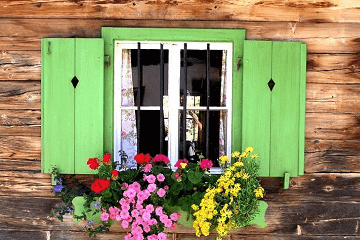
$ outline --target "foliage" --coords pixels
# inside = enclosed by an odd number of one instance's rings
[[[251,155],[251,159],[247,159],[252,151],[253,153],[253,148],[247,147],[243,153],[235,152],[232,155],[236,162],[227,167],[229,158],[226,156],[220,157],[220,164],[222,165],[223,173],[213,186],[209,187],[203,197],[199,205],[193,203],[192,207],[195,211],[194,215],[195,219],[193,224],[197,237],[203,235],[207,236],[212,231],[216,229],[218,240],[227,235],[229,230],[242,227],[249,225],[257,213],[258,205],[258,198],[262,198],[264,194],[264,190],[261,186],[259,181],[256,177],[259,167],[259,163],[255,160],[257,156],[256,154]]]
[[[258,197],[263,197],[263,191],[256,177],[259,166],[256,160],[246,160],[253,148],[248,148],[241,154],[237,152],[233,153],[236,162],[228,167],[229,159],[226,155],[219,158],[224,173],[220,175],[211,175],[209,171],[213,165],[212,161],[203,158],[197,163],[191,163],[184,159],[180,159],[174,166],[176,170],[171,169],[168,158],[160,154],[152,158],[147,154],[139,154],[134,157],[138,164],[138,169],[119,168],[111,159],[111,154],[105,154],[102,159],[96,158],[89,158],[87,164],[94,172],[95,179],[90,188],[74,180],[76,184],[76,188],[71,188],[64,184],[64,177],[59,174],[57,170],[53,168],[56,185],[54,189],[56,195],[66,204],[52,211],[58,219],[63,220],[63,215],[67,213],[73,214],[73,218],[78,221],[87,220],[83,228],[91,236],[108,231],[111,225],[118,221],[128,232],[125,239],[166,239],[165,228],[176,229],[176,223],[182,213],[187,216],[186,220],[182,217],[180,221],[192,220],[191,215],[196,219],[193,223],[197,235],[208,235],[209,231],[216,230],[220,238],[226,235],[231,228],[247,226],[256,214],[258,203]],[[83,205],[85,210],[74,211],[73,201],[76,196],[83,196],[85,201]],[[99,219],[94,221],[96,215]],[[255,154],[250,158],[256,158]]]

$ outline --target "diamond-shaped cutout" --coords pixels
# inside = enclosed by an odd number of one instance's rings
[[[274,89],[275,83],[271,78],[268,83],[268,85],[271,91],[272,91],[273,87]]]
[[[75,75],[74,77],[71,81],[71,82],[73,85],[75,89],[76,87],[79,82],[79,81]]]

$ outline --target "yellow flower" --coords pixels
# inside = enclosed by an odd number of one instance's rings
[[[180,165],[182,169],[186,168],[187,164],[187,163],[182,162],[181,164],[180,162]]]
[[[258,154],[253,154],[252,156],[251,154],[251,159],[254,159],[258,157]]]
[[[242,178],[244,179],[248,179],[249,177],[250,176],[246,173],[244,174],[243,174]]]
[[[226,156],[221,156],[219,159],[222,165],[223,164],[224,164],[228,162],[229,160],[228,156],[224,155]]]
[[[253,147],[247,147],[245,150],[245,152],[253,152],[254,148],[253,150]]]
[[[191,206],[194,211],[198,211],[199,209],[199,207],[197,205],[193,204]]]
[[[239,167],[244,166],[244,163],[240,161],[239,161],[233,164],[235,165],[232,166]]]
[[[237,158],[239,158],[240,154],[240,152],[236,151],[232,153],[232,157]]]
[[[255,196],[259,198],[263,198],[263,193],[264,189],[260,186],[258,188],[254,190],[255,194]]]

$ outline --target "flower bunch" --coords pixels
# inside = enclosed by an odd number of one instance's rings
[[[213,186],[208,188],[199,205],[194,204],[190,207],[196,212],[193,215],[195,219],[193,225],[197,236],[206,235],[211,231],[216,229],[218,240],[227,235],[229,230],[249,225],[257,212],[258,202],[258,198],[263,197],[264,193],[264,189],[260,185],[260,181],[255,177],[259,168],[259,163],[253,160],[258,155],[252,155],[251,160],[247,160],[250,153],[253,152],[253,148],[247,147],[242,153],[235,152],[231,155],[235,158],[235,162],[228,167],[226,167],[229,160],[228,156],[220,157],[220,164],[224,164],[223,173]]]
[[[157,239],[167,239],[167,235],[163,232],[165,228],[176,229],[176,222],[180,216],[176,213],[167,213],[161,205],[163,202],[166,192],[166,188],[162,188],[160,185],[164,182],[165,178],[163,174],[159,174],[155,176],[151,174],[144,176],[146,184],[142,187],[139,182],[135,182],[129,185],[125,182],[123,196],[119,201],[120,207],[110,207],[107,212],[104,208],[101,217],[102,221],[114,220],[121,222],[122,228],[127,229],[131,224],[131,230],[125,237],[126,240],[135,239],[145,239],[145,236],[148,240]]]

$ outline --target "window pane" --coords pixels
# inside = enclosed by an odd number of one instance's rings
[[[141,94],[141,106],[160,106],[160,50],[152,49],[141,49],[140,63],[142,68],[142,76],[141,83],[142,81]],[[138,66],[137,49],[133,49],[131,52],[132,83],[134,94],[134,102],[136,106],[137,100],[139,90],[138,77]],[[164,49],[164,95],[168,95],[168,56],[169,51]]]
[[[224,110],[220,111],[210,111],[209,124],[210,127],[208,132],[209,136],[209,146],[206,146],[206,111],[202,111],[188,110],[186,116],[186,126],[185,131],[186,135],[185,146],[185,151],[183,151],[184,147],[183,146],[184,141],[183,134],[183,111],[180,109],[179,116],[179,157],[180,159],[184,158],[197,163],[199,155],[205,155],[206,147],[210,148],[209,149],[209,154],[208,158],[214,162],[214,166],[219,166],[217,160],[221,154],[224,154],[226,147],[227,134],[226,123],[227,122],[226,115],[227,111]]]
[[[206,68],[207,50],[187,50],[187,87],[186,96],[198,96],[200,101],[200,106],[207,106],[207,85]],[[210,106],[225,106],[225,102],[221,100],[225,99],[226,77],[226,51],[218,50],[210,50]],[[184,81],[185,83],[184,74],[184,50],[181,51],[181,56],[180,97],[184,95]],[[179,106],[183,106],[183,102],[181,101]],[[224,64],[222,63],[224,58]]]
[[[139,152],[142,153],[149,153],[153,158],[157,154],[161,153],[160,144],[160,111],[156,110],[140,110],[140,129],[140,133]],[[166,129],[168,129],[167,121],[164,117],[164,123],[163,134],[162,138],[164,142],[162,153],[167,155],[168,149],[168,141],[164,140],[167,138],[167,133]],[[139,121],[136,121],[136,125],[139,124]],[[136,117],[136,109],[135,114]]]

